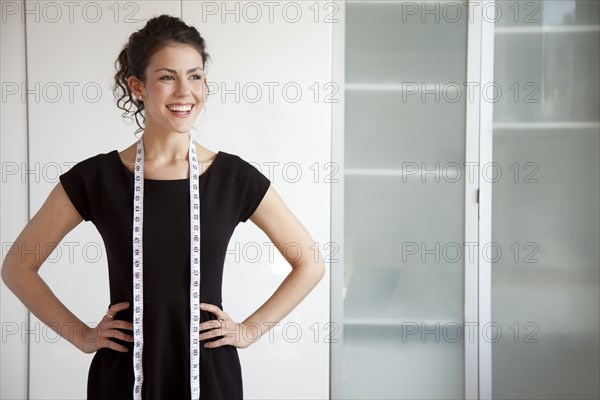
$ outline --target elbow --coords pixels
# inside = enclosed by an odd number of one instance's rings
[[[6,259],[5,260],[0,269],[0,276],[5,285],[10,289],[18,278],[18,274],[19,270],[18,266]]]
[[[318,276],[318,281],[321,281],[324,276],[326,271],[325,266],[323,262],[322,262],[318,264],[317,272]]]
[[[311,277],[313,280],[315,285],[317,285],[323,278],[325,274],[325,267],[323,262],[319,262],[321,263],[313,264],[309,265],[307,269],[309,270]]]
[[[325,267],[323,261],[317,263],[311,262],[306,262],[292,267],[293,271],[302,275],[305,280],[313,287],[317,285],[321,281],[325,274]]]
[[[2,265],[0,271],[0,276],[2,280],[7,287],[10,287],[10,284],[13,279],[14,275],[14,269],[9,263],[5,261]]]
[[[1,267],[0,270],[0,276],[2,280],[6,285],[7,287],[9,286],[10,276],[10,271],[8,266],[6,262],[4,262]]]

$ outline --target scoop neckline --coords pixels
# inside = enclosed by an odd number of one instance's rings
[[[173,179],[156,179],[148,178],[144,177],[144,181],[155,182],[184,182],[189,181],[189,177],[185,178]],[[217,161],[221,158],[222,151],[218,151],[215,156],[212,163],[204,170],[205,171],[198,176],[201,178],[212,170]],[[122,169],[132,177],[135,177],[135,174],[127,168],[127,167],[122,161],[119,155],[119,151],[116,149],[111,152],[115,154],[117,162],[121,165]]]

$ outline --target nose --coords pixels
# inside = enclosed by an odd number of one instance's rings
[[[185,79],[179,79],[176,85],[175,92],[174,94],[178,97],[187,97],[190,92],[191,92],[190,83]]]

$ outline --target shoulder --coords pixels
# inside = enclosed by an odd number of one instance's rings
[[[200,163],[213,162],[218,160],[222,169],[224,167],[229,170],[233,167],[237,167],[244,166],[248,163],[237,154],[229,152],[223,150],[213,151],[197,143],[196,144],[196,154]]]
[[[114,150],[109,152],[99,153],[88,156],[82,160],[70,163],[71,167],[67,172],[77,172],[78,174],[85,175],[96,174],[109,168],[118,150]]]
[[[237,172],[239,174],[243,176],[254,176],[258,173],[262,173],[260,165],[257,161],[249,159],[245,157],[240,156],[239,154],[222,151],[219,151],[219,157],[221,157],[222,166],[229,171]]]
[[[110,158],[111,160],[113,155],[114,157],[114,153],[117,153],[117,150],[112,150],[112,151],[94,154],[87,157],[78,162],[81,164],[89,166],[105,164]]]
[[[108,163],[111,153],[99,153],[87,157],[71,166],[68,170],[59,176],[59,180],[64,190],[73,205],[85,221],[89,221],[95,219],[94,215],[99,205],[98,201],[102,201],[102,197],[97,195],[101,189],[103,182],[111,182],[110,176],[115,174],[104,173],[110,169]]]
[[[243,157],[236,153],[227,152],[222,150],[220,150],[218,155],[224,160],[228,161],[230,164],[234,164],[240,166],[250,166],[254,165],[258,166],[259,164],[255,161],[245,157]]]

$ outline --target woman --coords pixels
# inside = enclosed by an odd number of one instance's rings
[[[84,353],[95,353],[88,375],[88,399],[142,398],[147,399],[239,399],[243,397],[242,378],[237,348],[246,348],[292,311],[325,275],[321,254],[315,262],[311,248],[312,238],[283,202],[266,177],[239,156],[221,151],[215,153],[191,140],[190,130],[204,104],[206,92],[205,62],[209,59],[204,40],[197,31],[177,18],[164,15],[149,20],[144,28],[132,34],[116,62],[115,91],[118,106],[126,114],[133,113],[143,136],[125,150],[98,154],[80,162],[63,175],[42,206],[16,239],[2,266],[2,279],[33,314]],[[81,321],[59,301],[37,273],[46,257],[22,258],[13,249],[32,248],[31,243],[39,243],[39,249],[58,242],[83,220],[93,222],[104,240],[108,258],[111,304],[97,326],[91,327]],[[294,269],[269,299],[242,322],[234,322],[222,308],[221,283],[227,245],[236,225],[249,219],[262,229]]]

